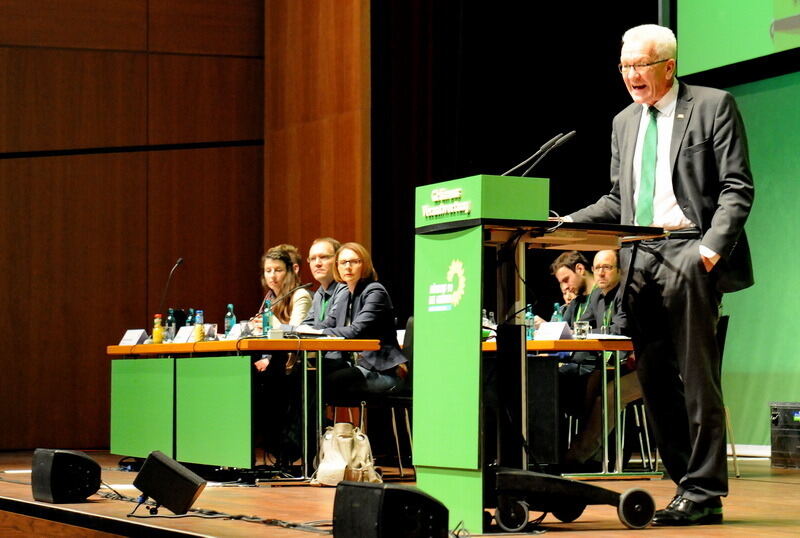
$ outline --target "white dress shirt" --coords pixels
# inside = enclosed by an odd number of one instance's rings
[[[656,120],[657,126],[657,150],[653,207],[653,222],[651,226],[664,228],[666,230],[677,230],[695,226],[682,211],[674,194],[670,158],[670,150],[678,90],[678,85],[676,80],[669,91],[654,105],[658,112]],[[634,204],[638,199],[641,173],[642,151],[645,135],[650,118],[649,105],[642,104],[643,109],[634,154],[633,169],[634,191]]]

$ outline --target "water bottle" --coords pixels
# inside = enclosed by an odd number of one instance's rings
[[[233,310],[234,310],[233,304],[227,304],[227,311],[224,318],[224,327],[225,335],[227,336],[236,324],[236,317]]]
[[[175,317],[173,308],[168,308],[168,315],[166,321],[166,325],[165,342],[172,342],[175,337],[177,329],[177,325]]]
[[[526,339],[533,340],[534,336],[534,316],[531,304],[527,304],[525,314],[524,321],[526,328]]]
[[[204,311],[200,309],[195,311],[194,336],[194,342],[201,342],[205,339],[204,326]]]
[[[154,322],[152,334],[152,340],[154,344],[159,344],[163,343],[164,333],[164,329],[162,325],[162,318],[161,314],[156,314],[154,318]]]
[[[560,303],[556,302],[555,304],[554,302],[554,311],[552,317],[552,321],[557,322],[555,321],[559,322],[564,321],[563,316],[561,312],[561,307]]]
[[[195,309],[189,307],[185,325],[188,326],[194,326],[195,322]]]
[[[262,313],[262,336],[268,336],[269,331],[271,328],[271,318],[272,314],[271,309],[271,301],[267,299],[264,303],[264,307]]]

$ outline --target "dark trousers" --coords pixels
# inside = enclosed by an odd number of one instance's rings
[[[716,271],[706,272],[699,255],[699,239],[670,239],[641,242],[629,280],[625,303],[638,362],[637,371],[647,407],[650,413],[658,447],[666,470],[678,486],[677,493],[697,502],[728,494],[724,409],[721,386],[721,365],[716,333],[721,295],[716,289]],[[621,255],[624,269],[628,267],[630,249],[625,248]]]

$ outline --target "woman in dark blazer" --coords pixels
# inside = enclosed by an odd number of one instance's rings
[[[334,267],[334,279],[347,285],[348,292],[338,294],[332,311],[318,327],[327,335],[338,336],[350,339],[379,339],[381,344],[380,350],[362,352],[348,359],[326,360],[325,365],[330,375],[325,375],[331,396],[335,397],[358,393],[383,393],[398,390],[402,385],[407,373],[405,365],[407,359],[400,350],[397,341],[393,306],[387,290],[380,284],[369,253],[365,247],[358,243],[351,242],[343,244],[336,253]]]

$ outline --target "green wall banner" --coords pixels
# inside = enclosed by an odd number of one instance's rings
[[[800,197],[800,106],[800,72],[730,88],[738,103],[747,128],[752,169],[756,190],[755,202],[746,225],[754,267],[755,283],[751,288],[723,296],[724,313],[731,315],[723,362],[723,387],[725,402],[729,408],[737,445],[770,445],[770,402],[800,402],[800,360],[793,340],[797,293],[800,288],[800,219],[796,204]]]

